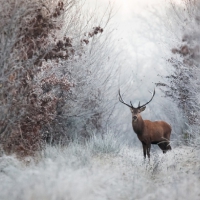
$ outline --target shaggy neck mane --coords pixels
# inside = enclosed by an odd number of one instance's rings
[[[138,118],[136,122],[132,121],[132,125],[134,130],[136,134],[142,134],[144,127],[144,122],[140,114],[139,113]]]

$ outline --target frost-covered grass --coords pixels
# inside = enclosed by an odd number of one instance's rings
[[[109,135],[105,135],[104,138],[98,137],[93,137],[89,143],[83,145],[77,142],[73,142],[67,147],[53,147],[49,146],[40,154],[35,159],[31,158],[27,158],[23,161],[17,160],[14,155],[10,156],[3,155],[0,159],[0,200],[8,199],[33,200],[40,199],[45,200],[62,200],[66,199],[75,200],[100,200],[111,199],[115,200],[152,199],[193,199],[191,200],[200,199],[200,192],[199,188],[200,182],[200,152],[198,149],[184,146],[182,147],[176,147],[170,152],[164,155],[159,151],[152,152],[151,161],[144,162],[142,152],[142,148],[133,148],[120,144],[116,137]]]

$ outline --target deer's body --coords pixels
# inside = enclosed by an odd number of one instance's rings
[[[121,96],[119,90],[119,98],[120,102],[130,107],[132,114],[132,126],[134,131],[137,135],[139,140],[141,141],[143,148],[144,157],[146,158],[146,154],[147,154],[149,159],[150,159],[150,152],[151,144],[156,144],[160,147],[164,154],[166,151],[171,150],[171,147],[169,143],[171,132],[171,126],[167,123],[163,121],[155,121],[153,122],[149,120],[143,120],[140,113],[145,110],[146,106],[153,98],[155,94],[155,89],[152,97],[150,101],[145,104],[141,106],[140,107],[140,102],[137,108],[134,108],[131,102],[130,101],[131,105],[126,104],[123,100]]]
[[[137,121],[132,121],[132,126],[134,131],[137,135],[138,138],[141,142],[143,146],[144,157],[146,157],[146,152],[149,158],[150,156],[150,152],[151,144],[157,144],[163,151],[163,153],[166,153],[167,150],[171,150],[171,145],[170,147],[169,143],[171,132],[171,126],[167,123],[163,121],[155,121],[153,122],[149,120],[143,120],[140,114],[139,113]]]

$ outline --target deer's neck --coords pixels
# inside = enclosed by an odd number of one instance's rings
[[[141,135],[143,133],[144,127],[144,122],[140,114],[139,113],[137,120],[138,121],[132,121],[132,124],[134,132],[138,135]]]

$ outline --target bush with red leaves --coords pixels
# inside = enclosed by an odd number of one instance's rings
[[[102,27],[95,27],[81,38],[78,43],[73,44],[73,35],[69,33],[69,36],[62,34],[62,29],[65,23],[65,12],[70,13],[70,11],[76,3],[68,0],[52,2],[35,0],[32,2],[27,2],[23,0],[15,1],[11,0],[7,1],[0,0],[1,5],[0,12],[0,71],[0,134],[1,143],[6,153],[15,153],[20,156],[34,155],[35,152],[42,149],[47,141],[50,142],[59,143],[63,137],[68,140],[70,139],[69,127],[71,123],[71,115],[68,111],[73,108],[70,102],[77,101],[78,95],[72,92],[74,89],[77,93],[83,87],[89,87],[88,82],[83,75],[92,73],[87,69],[83,69],[85,73],[76,75],[73,71],[72,62],[76,64],[84,53],[84,47],[88,45],[91,37],[103,32]],[[89,115],[85,115],[84,124],[92,124],[92,127],[100,128],[101,111],[96,111]],[[80,108],[84,110],[92,110],[94,106],[98,106],[100,99],[99,92],[98,95],[94,95],[85,105],[82,103]],[[82,125],[79,130],[85,138],[87,134],[86,126]],[[76,23],[73,20],[77,18],[73,12],[69,19],[69,22]],[[92,108],[87,108],[89,104]],[[76,117],[76,123],[79,123]],[[81,102],[85,102],[82,98]]]

